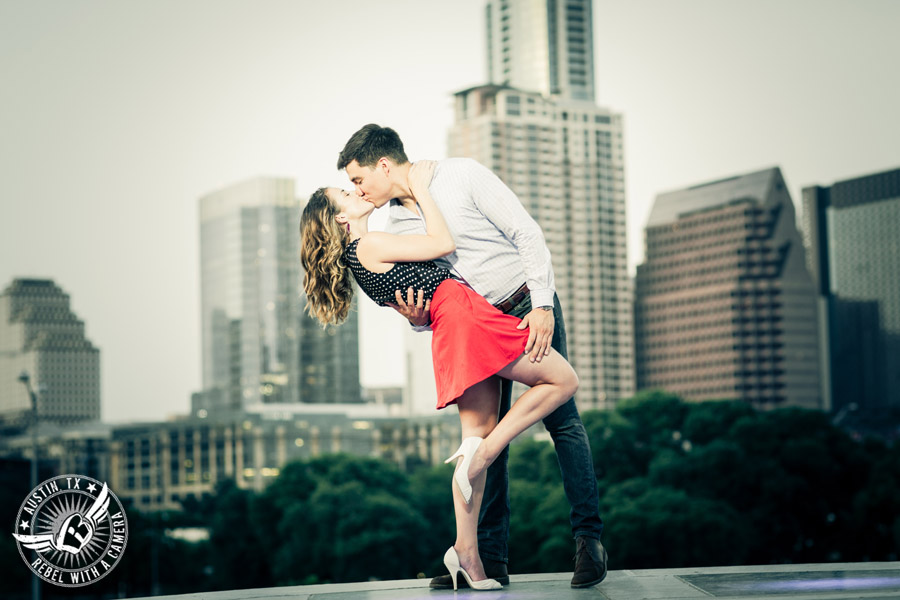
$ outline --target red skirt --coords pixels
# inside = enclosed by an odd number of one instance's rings
[[[437,408],[441,409],[456,402],[466,389],[496,373],[522,355],[529,335],[529,329],[518,330],[521,319],[503,313],[466,285],[454,280],[446,280],[438,286],[431,300],[432,351],[437,395]]]

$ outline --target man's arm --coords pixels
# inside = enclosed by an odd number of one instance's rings
[[[530,334],[525,350],[533,362],[538,362],[550,352],[554,328],[553,299],[555,293],[553,269],[550,254],[540,226],[527,212],[515,193],[492,172],[481,164],[473,161],[473,171],[470,180],[473,201],[480,212],[514,244],[521,259],[532,302],[532,311],[522,319],[519,329],[529,328]]]

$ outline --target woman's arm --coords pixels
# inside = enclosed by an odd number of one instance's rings
[[[430,260],[444,256],[455,250],[455,244],[444,219],[428,190],[436,165],[436,161],[419,161],[410,168],[408,180],[411,192],[418,203],[426,222],[427,235],[394,235],[382,232],[369,232],[360,242],[358,253],[364,254],[366,258],[383,263],[406,262]]]
[[[429,236],[434,238],[436,244],[445,251],[438,256],[443,256],[452,252],[456,249],[454,240],[440,211],[430,193],[429,189],[436,166],[436,161],[419,161],[410,168],[409,181],[410,189],[422,212],[426,223],[426,230]]]

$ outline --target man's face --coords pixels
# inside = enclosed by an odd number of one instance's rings
[[[387,159],[382,158],[373,168],[362,166],[355,160],[346,166],[346,171],[358,194],[366,201],[372,203],[377,209],[383,206],[391,200],[391,184],[388,178],[388,171],[389,165],[385,163]]]

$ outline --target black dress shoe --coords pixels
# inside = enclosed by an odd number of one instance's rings
[[[574,558],[576,562],[574,575],[570,585],[574,588],[584,588],[593,586],[603,581],[607,573],[607,552],[598,539],[580,535],[576,540],[576,554]]]
[[[490,559],[482,558],[485,573],[487,577],[498,581],[502,586],[509,586],[509,578],[507,564],[503,562]],[[453,582],[450,574],[444,574],[433,578],[428,586],[432,589],[453,589]],[[459,577],[457,583],[460,589],[469,587],[464,577]]]

